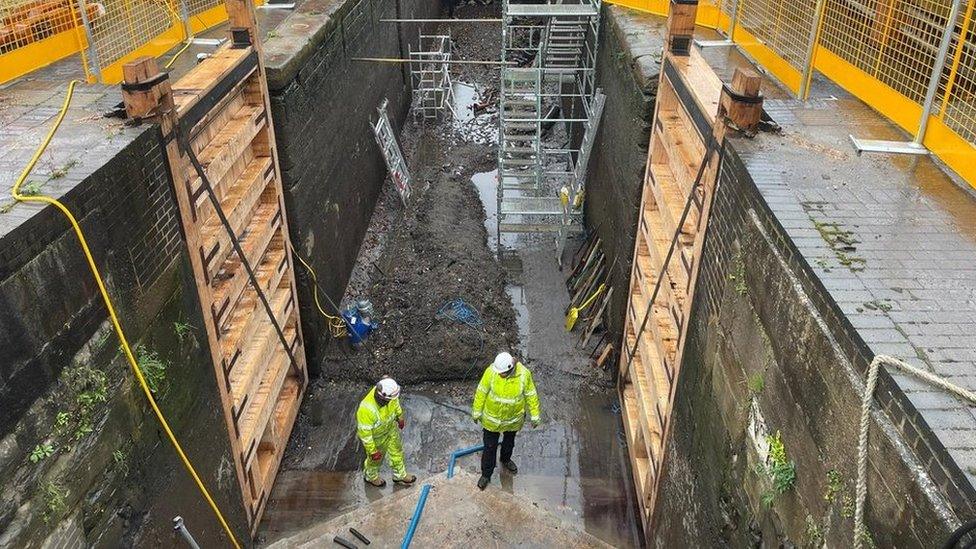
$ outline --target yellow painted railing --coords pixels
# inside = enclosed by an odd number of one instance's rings
[[[801,99],[807,97],[812,72],[818,71],[903,128],[970,184],[976,187],[976,30],[974,24],[976,0],[704,0],[700,3],[697,24],[720,31]],[[668,0],[608,0],[613,3],[660,15],[667,15]],[[940,57],[940,44],[948,31],[950,39],[947,55]],[[936,75],[938,79],[937,93],[930,98],[926,91]],[[954,1],[959,3],[951,22]],[[926,124],[920,119],[928,112]]]
[[[195,34],[226,21],[227,16],[223,1],[218,0],[0,0],[0,84],[14,79],[72,55],[79,54],[89,82],[117,83],[122,80],[121,68],[124,63],[142,56],[159,56]],[[265,0],[258,0],[255,4],[263,4]]]

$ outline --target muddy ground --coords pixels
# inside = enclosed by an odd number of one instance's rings
[[[493,67],[467,65],[453,77],[459,85],[458,116],[433,124],[417,123],[412,117],[405,122],[401,142],[413,180],[411,204],[405,209],[389,182],[368,230],[347,294],[346,299],[368,298],[374,303],[380,327],[358,352],[337,346],[322,368],[328,380],[374,381],[383,375],[390,375],[402,383],[475,378],[498,351],[513,348],[518,342],[513,309],[504,289],[504,274],[488,246],[481,200],[470,181],[473,174],[490,170],[496,165],[496,149],[489,144],[496,124],[492,113],[474,118],[470,103],[493,94],[499,77]],[[496,25],[451,24],[456,57],[467,59],[497,59],[500,37]],[[476,327],[437,315],[445,304],[458,298],[478,312],[482,323]],[[464,17],[498,16],[498,5],[461,7]]]

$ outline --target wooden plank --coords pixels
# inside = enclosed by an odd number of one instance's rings
[[[221,184],[233,165],[239,161],[251,144],[253,139],[264,126],[267,120],[266,113],[258,107],[245,106],[235,115],[206,146],[199,155],[198,159],[205,170],[208,179],[215,191],[219,188],[223,190],[226,186]],[[202,191],[203,181],[194,173],[191,177],[190,190],[196,198],[197,210],[208,198],[207,193]]]
[[[226,192],[221,202],[230,208],[223,211],[233,232],[240,241],[248,234],[261,229],[252,225],[263,213],[274,210],[278,197],[274,188],[267,179],[270,173],[257,171],[250,174],[246,172],[241,175],[253,179],[250,185],[239,185],[239,193],[234,201],[233,192]],[[212,216],[207,225],[201,227],[201,253],[205,259],[206,267],[211,278],[215,277],[217,272],[234,252],[231,235],[223,225],[217,216]],[[270,169],[270,162],[266,167]]]
[[[245,469],[251,468],[258,453],[257,448],[264,431],[272,415],[289,370],[289,359],[287,353],[279,347],[280,351],[275,353],[272,361],[268,366],[267,371],[253,397],[247,406],[240,422],[241,439],[245,454]],[[285,332],[294,350],[297,345],[297,337],[294,325],[290,325],[285,328]]]
[[[282,222],[282,217],[279,203],[263,203],[258,209],[254,217],[254,222],[249,227],[248,232],[239,240],[245,256],[252,266],[258,265],[264,256],[273,236],[275,236]],[[209,275],[211,280],[217,281],[213,284],[215,311],[219,312],[238,299],[249,281],[247,274],[236,253],[232,253],[216,273]]]
[[[648,389],[648,393],[653,399],[653,410],[655,414],[657,423],[663,427],[669,408],[669,399],[671,388],[671,383],[655,346],[643,339],[637,347],[637,353],[634,357],[634,361],[640,361],[640,368],[643,368],[642,375],[643,386]],[[632,322],[625,331],[625,338],[627,342],[627,352],[634,348],[636,327]]]
[[[271,354],[277,349],[284,351],[281,341],[271,322],[267,318],[267,311],[255,311],[254,315],[262,320],[254,323],[257,329],[251,338],[239,342],[240,348],[235,350],[228,361],[228,376],[231,386],[231,393],[235,415],[239,415],[242,408],[247,405],[247,399],[252,397],[262,379]],[[280,288],[269,296],[269,302],[275,314],[275,319],[280,326],[285,326],[296,306],[294,295],[290,288]]]
[[[677,228],[687,202],[687,194],[680,190],[667,164],[652,163],[648,176],[658,206],[658,210],[663,226],[668,234],[673,235]],[[687,239],[692,239],[697,232],[699,212],[693,203],[681,226],[681,231]]]
[[[222,348],[225,360],[229,360],[241,346],[241,341],[245,341],[253,337],[258,324],[267,317],[256,291],[252,285],[248,284],[240,298],[230,309],[217,318]],[[256,269],[256,277],[262,290],[267,294],[280,287],[288,266],[285,250],[279,235],[274,237],[265,257]]]
[[[722,81],[696,48],[692,48],[690,55],[679,60],[675,59],[675,64],[682,78],[694,96],[697,106],[711,125],[715,127],[722,87]]]
[[[640,229],[646,243],[653,244],[648,246],[649,256],[655,271],[659,271],[670,247],[673,233],[668,234],[662,225],[659,217],[656,213],[656,206],[645,201],[645,215],[642,216]],[[679,288],[687,288],[689,274],[685,266],[690,260],[688,256],[690,246],[685,236],[679,236],[678,242],[667,267],[670,276]],[[647,211],[648,207],[652,211]]]
[[[218,83],[235,69],[251,52],[251,48],[232,48],[228,43],[219,48],[203,62],[196,65],[178,81],[173,84],[174,101],[177,108],[178,116],[182,117],[187,112]]]

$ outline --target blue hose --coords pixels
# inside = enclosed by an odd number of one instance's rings
[[[409,526],[401,545],[401,549],[408,549],[420,520],[428,495],[431,489],[431,485],[428,484],[423,485],[419,499]]]
[[[457,450],[451,454],[447,471],[447,477],[452,478],[454,474],[454,470],[456,459],[475,452],[481,451],[485,448],[483,444],[479,444],[468,448]]]
[[[407,531],[401,545],[401,549],[408,549],[417,528],[431,488],[431,484],[424,484],[421,489],[421,493],[412,518]],[[476,452],[483,450],[484,444],[474,446],[454,451],[451,455],[448,466],[447,477],[452,478],[454,474],[454,467],[457,458]]]

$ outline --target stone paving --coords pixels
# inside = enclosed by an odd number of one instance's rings
[[[848,135],[874,139],[906,140],[911,138],[862,103],[828,81],[817,78],[808,103],[792,99],[767,78],[765,111],[784,129],[782,135],[767,134],[736,147],[767,203],[831,296],[873,354],[887,354],[933,372],[962,387],[976,391],[976,195],[968,185],[943,171],[933,158],[870,154],[857,155]],[[976,410],[951,396],[901,372],[890,373],[968,479],[970,486],[960,488],[972,495],[976,477]],[[729,82],[733,69],[746,61],[730,48],[707,49],[706,56],[723,79]]]

